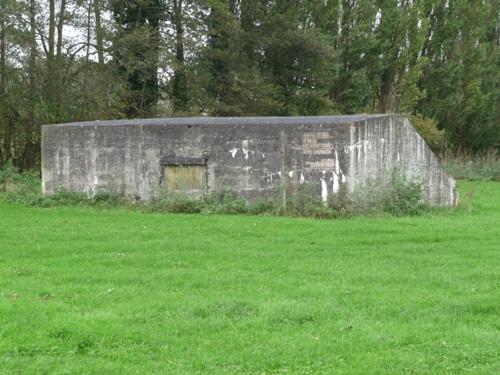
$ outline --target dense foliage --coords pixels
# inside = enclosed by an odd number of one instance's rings
[[[68,121],[136,117],[200,115],[231,116],[256,115],[307,115],[366,112],[401,112],[415,116],[432,146],[455,154],[476,153],[498,149],[500,144],[500,4],[494,0],[315,0],[282,1],[240,0],[1,0],[0,5],[0,166],[9,160],[22,169],[37,167],[40,160],[40,125]]]

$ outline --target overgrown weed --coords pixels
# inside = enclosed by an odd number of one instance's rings
[[[422,201],[422,182],[405,178],[395,170],[386,181],[372,180],[353,191],[349,191],[343,185],[338,193],[329,195],[327,202],[323,201],[315,185],[311,183],[292,185],[288,184],[277,188],[272,196],[250,202],[227,189],[207,193],[199,197],[193,197],[181,192],[160,190],[151,201],[145,202],[130,198],[118,193],[98,192],[90,197],[86,194],[61,190],[49,196],[43,196],[40,191],[40,179],[35,173],[19,173],[10,165],[0,173],[0,187],[6,202],[24,204],[41,207],[71,206],[120,207],[154,213],[183,213],[268,215],[298,217],[329,218],[361,216],[371,216],[385,214],[397,216],[408,215],[418,215],[429,209]]]
[[[466,155],[458,157],[449,155],[445,155],[443,158],[443,165],[447,172],[455,178],[458,179],[474,181],[500,181],[500,155],[496,152],[490,151],[486,153],[477,155]]]

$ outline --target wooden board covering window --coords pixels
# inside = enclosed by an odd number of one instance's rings
[[[201,165],[166,165],[163,169],[165,186],[168,190],[178,191],[201,190],[205,189],[205,166]]]

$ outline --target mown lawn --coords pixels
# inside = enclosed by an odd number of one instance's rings
[[[37,208],[0,203],[0,373],[12,374],[305,374],[456,373],[491,374],[500,372],[500,183],[461,183],[461,195],[466,207],[453,212],[440,212],[418,217],[324,220],[242,216],[166,215],[132,212],[121,209],[102,209],[73,207]]]

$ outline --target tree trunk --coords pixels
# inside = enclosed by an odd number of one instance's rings
[[[48,45],[48,55],[47,57],[49,61],[53,59],[54,55],[55,43],[55,29],[56,25],[55,16],[55,0],[49,0],[49,24]]]
[[[89,0],[87,6],[87,16],[86,23],[87,21],[86,29],[87,27],[86,38],[86,52],[85,61],[87,65],[87,69],[88,69],[89,59],[90,54],[91,34],[91,16],[92,0]]]
[[[151,28],[150,33],[150,41],[151,39],[150,48],[153,50],[151,63],[148,68],[149,72],[149,81],[145,84],[148,86],[147,91],[145,111],[150,112],[152,108],[158,104],[159,98],[158,70],[159,66],[160,48],[161,35],[160,34],[160,21],[162,17],[162,10],[156,9],[154,12],[148,11],[148,22]],[[160,8],[160,1],[156,2],[153,2],[153,6]]]
[[[387,110],[390,103],[390,98],[392,90],[392,84],[393,74],[390,69],[386,69],[382,76],[382,80],[379,94],[378,105],[378,113],[386,113]]]
[[[175,58],[176,62],[172,86],[172,93],[174,109],[175,112],[182,112],[187,110],[187,104],[188,100],[187,91],[187,86],[185,70],[184,43],[184,33],[182,9],[183,5],[182,0],[173,0],[173,12],[172,19],[174,26],[176,35],[175,44]]]
[[[60,62],[59,60],[61,59],[62,55],[63,33],[63,30],[65,18],[66,6],[66,0],[61,0],[61,4],[57,26],[57,51],[56,51],[58,62]]]
[[[0,17],[0,94],[5,94],[6,82],[6,44],[5,27],[5,23],[3,17]]]
[[[55,65],[55,48],[56,44],[55,40],[56,32],[55,0],[49,0],[49,18],[48,37],[47,44],[48,46],[47,51],[46,74],[44,86],[45,88],[44,96],[47,103],[49,122],[54,116],[56,111],[55,108],[56,85],[55,80],[56,80]]]
[[[55,0],[49,0],[49,28],[48,47],[47,66],[46,89],[45,95],[48,102],[49,118],[53,121],[60,121],[62,89],[63,84],[61,75],[63,62],[62,59],[63,29],[65,17],[66,0],[61,0],[59,15],[56,21]]]
[[[93,0],[94,10],[95,24],[96,42],[99,67],[100,65],[101,69],[104,65],[103,36],[101,21],[101,17],[100,0]]]
[[[30,0],[29,6],[30,28],[30,48],[28,72],[29,86],[30,90],[29,95],[29,106],[26,131],[24,150],[22,157],[22,169],[34,169],[37,158],[37,150],[39,150],[39,141],[36,117],[35,110],[37,98],[36,77],[36,59],[37,53],[36,30],[36,0]]]
[[[11,159],[11,145],[13,133],[12,130],[10,117],[8,111],[8,106],[6,102],[7,96],[7,65],[6,56],[7,50],[7,46],[5,26],[5,19],[0,15],[0,126],[0,136],[3,133],[2,145],[0,145],[0,166],[5,162]]]

